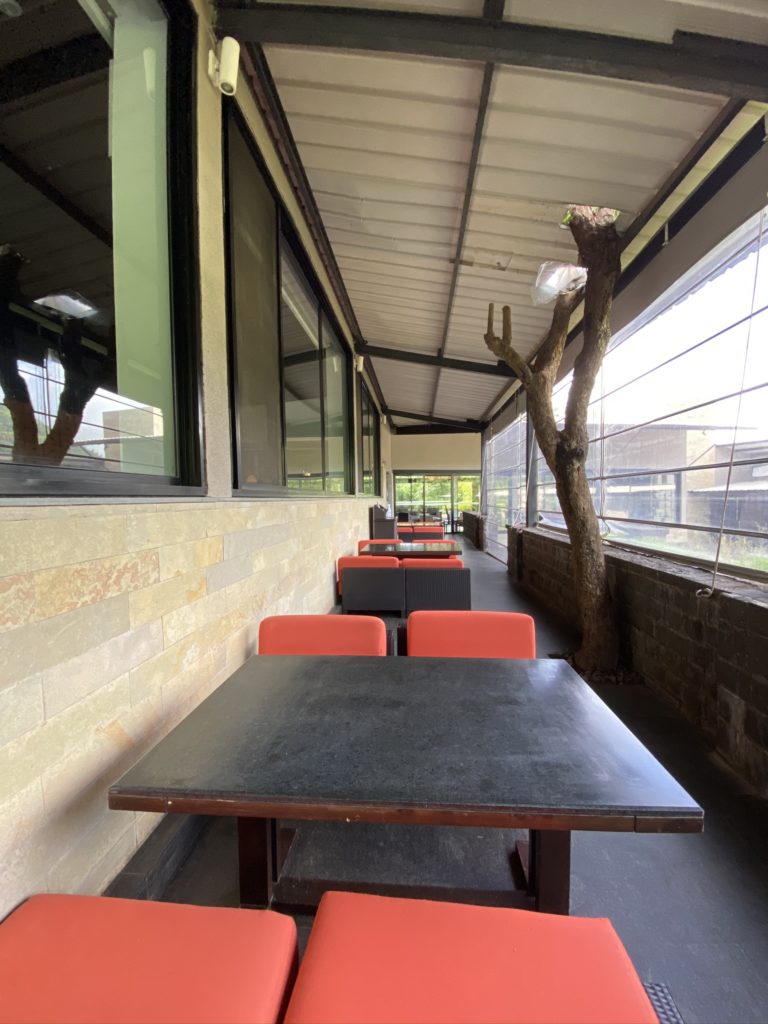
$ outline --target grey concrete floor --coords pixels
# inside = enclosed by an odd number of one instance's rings
[[[701,835],[574,834],[572,861],[572,913],[611,918],[643,980],[666,983],[687,1024],[762,1024],[768,1020],[768,801],[756,797],[721,763],[675,711],[642,686],[596,688],[606,702],[705,809],[705,832]],[[326,826],[317,833],[315,847],[308,841],[292,855],[296,874],[310,869],[316,884],[345,870],[333,858],[353,857],[358,876],[370,870],[397,891],[420,893],[441,873],[452,881],[438,895],[461,893],[471,880],[492,893],[487,902],[497,902],[505,884],[499,866],[514,837],[469,830],[434,830],[419,841],[395,827],[380,826],[362,833],[351,846],[347,834]],[[219,819],[211,824],[164,896],[167,900],[218,905],[237,904],[236,846],[233,822]],[[519,591],[500,562],[465,543],[465,562],[472,571],[473,608],[527,611],[536,618],[538,657],[568,650],[574,639],[564,625]],[[299,916],[300,934],[305,939],[311,919]]]

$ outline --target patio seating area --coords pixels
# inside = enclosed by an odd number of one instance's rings
[[[574,832],[571,863],[571,914],[610,919],[644,984],[666,986],[685,1022],[761,1021],[768,989],[759,964],[768,949],[768,882],[762,869],[768,850],[768,804],[749,793],[679,716],[643,686],[596,686],[598,694],[705,809],[705,830],[700,836]],[[515,885],[509,865],[517,833],[491,829],[410,827],[402,825],[341,826],[318,823],[307,827],[288,855],[278,893],[279,903],[314,903],[325,888],[358,888],[375,883],[373,890],[408,897],[492,903],[508,902]],[[212,818],[161,898],[173,902],[236,907],[239,903],[235,828],[227,819]],[[495,612],[510,611],[534,616],[538,658],[558,652],[573,639],[562,622],[519,592],[501,565],[463,540],[463,557],[472,570],[474,608]],[[296,910],[300,947],[305,946],[312,918]],[[706,966],[716,959],[716,974]],[[113,892],[121,893],[119,877]]]
[[[768,932],[768,0],[0,0],[0,1024],[242,1024],[357,1021],[361,1024],[767,1024]]]

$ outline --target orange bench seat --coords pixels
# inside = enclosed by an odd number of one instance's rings
[[[192,906],[105,897],[66,895],[34,895],[0,923],[0,1021],[4,1024],[149,1024],[279,1022],[296,969],[297,953],[296,927],[292,919],[274,912]]]
[[[658,1019],[624,947],[608,920],[570,917],[510,909],[474,906],[329,891],[322,899],[286,1015],[287,1024],[505,1024],[658,1024]]]

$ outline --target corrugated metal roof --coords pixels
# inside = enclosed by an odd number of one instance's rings
[[[494,363],[483,341],[488,302],[512,305],[515,345],[524,357],[533,354],[549,326],[551,310],[534,306],[529,293],[541,262],[550,259],[572,262],[577,255],[569,232],[558,227],[568,204],[611,205],[623,211],[618,227],[626,227],[646,206],[723,108],[725,97],[587,76],[504,66],[495,69],[448,329],[444,336],[461,217],[483,75],[483,65],[348,51],[268,46],[265,52],[363,335],[370,344],[436,355],[445,341],[445,356]],[[385,400],[393,408],[460,419],[480,418],[504,386],[500,378],[376,359],[375,367]],[[388,5],[400,9],[424,9],[422,5]]]
[[[378,380],[389,406],[400,411],[422,414],[431,400],[437,374],[435,367],[412,364],[402,364],[391,360],[373,359],[372,363]]]

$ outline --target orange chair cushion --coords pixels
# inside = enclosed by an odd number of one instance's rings
[[[344,568],[354,567],[357,568],[398,568],[400,563],[398,558],[394,556],[360,555],[354,556],[343,556],[338,559],[337,564],[337,571],[338,591],[340,595],[342,591],[342,572]]]
[[[442,558],[428,558],[408,557],[401,559],[401,565],[407,568],[464,568],[464,563],[460,558],[453,556]]]
[[[365,546],[374,545],[396,545],[403,542],[398,538],[389,538],[387,539],[367,539],[358,541],[358,554]]]
[[[268,617],[262,620],[259,629],[259,653],[265,655],[386,655],[386,630],[383,620],[372,616],[356,615],[289,615]]]
[[[458,1024],[514,1024],[658,1024],[657,1017],[625,949],[608,920],[560,916],[525,911],[335,892],[328,892],[322,899],[286,1015],[286,1024]]]
[[[508,612],[443,610],[445,611],[415,611],[409,616],[407,626],[407,655],[437,657],[536,658],[534,619],[527,615]]]
[[[30,897],[0,925],[0,1020],[5,1024],[27,1024],[33,1022],[90,1024],[184,1022],[277,1022],[297,957],[296,927],[291,918],[273,912],[204,907],[90,896],[42,895]]]

